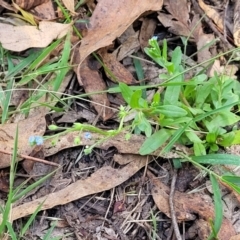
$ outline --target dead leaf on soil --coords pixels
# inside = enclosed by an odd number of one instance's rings
[[[11,219],[15,220],[20,218],[31,214],[35,212],[36,208],[42,203],[43,203],[41,210],[53,208],[53,207],[59,205],[63,205],[86,196],[108,190],[113,188],[121,184],[127,180],[143,167],[147,162],[140,158],[141,159],[135,159],[126,166],[121,169],[115,169],[109,166],[105,166],[98,170],[85,180],[79,180],[63,189],[57,192],[52,193],[48,195],[30,202],[17,206],[12,209],[12,214]]]
[[[204,0],[199,0],[199,5],[207,16],[211,19],[213,20],[213,21],[222,32],[224,30],[223,19],[223,18],[217,10],[209,5],[206,4],[202,1]]]
[[[35,7],[44,3],[48,2],[50,0],[15,0],[15,3],[21,8],[27,10]]]
[[[47,1],[47,2],[35,7],[35,8],[30,11],[35,15],[33,16],[36,16],[38,20],[55,20],[56,18],[56,16],[54,8],[52,1]]]
[[[68,10],[70,11],[73,16],[77,14],[75,11],[74,6],[74,0],[62,0],[62,1],[64,5],[67,9]]]
[[[46,128],[46,124],[45,119],[43,115],[39,114],[40,115],[35,115],[35,117],[30,118],[20,121],[17,123],[12,123],[0,125],[0,148],[6,151],[12,152],[13,150],[14,145],[14,141],[17,125],[18,127],[19,132],[18,147],[18,153],[21,154],[28,155],[33,151],[33,147],[30,146],[28,141],[30,136],[42,136],[45,132]],[[6,154],[0,153],[0,169],[3,168],[10,166],[11,160],[11,156]],[[23,159],[18,159],[21,160]]]
[[[131,25],[118,39],[118,40],[121,44],[119,47],[114,50],[112,54],[116,57],[119,62],[129,55],[135,52],[139,49],[140,45],[139,38],[138,40],[139,32],[138,30],[136,33]]]
[[[53,139],[45,140],[43,147],[44,156],[50,156],[64,149],[70,148],[76,146],[90,146],[94,144],[98,141],[103,138],[103,135],[95,133],[91,133],[91,139],[85,139],[85,133],[75,132],[64,134],[60,136],[57,140],[55,145],[51,144]],[[117,148],[118,152],[121,153],[135,154],[139,154],[139,150],[146,138],[144,136],[132,134],[130,140],[125,140],[125,133],[123,132],[114,137],[109,139],[105,141],[101,144],[96,146],[99,148],[108,150],[111,146]],[[163,155],[161,152],[162,148],[150,154],[156,156],[167,158],[178,158],[180,157],[177,152],[169,152]],[[184,146],[180,145],[176,145],[175,148],[179,151],[183,152],[187,155],[191,155],[192,151],[188,148]],[[77,145],[74,145],[74,140],[76,137],[80,137],[81,142]]]
[[[150,38],[152,38],[153,35],[157,25],[157,22],[153,19],[144,18],[142,22],[141,30],[140,31],[139,40],[141,47],[141,48],[144,52],[144,48],[148,46],[148,42]]]
[[[186,0],[179,1],[171,0],[164,0],[164,6],[165,4],[167,11],[171,14],[167,14],[160,12],[158,16],[159,21],[166,27],[168,27],[170,32],[174,33],[175,35],[190,36],[191,30],[190,26],[189,25],[189,10],[188,5]]]
[[[103,48],[97,52],[101,55],[101,57],[103,62],[113,75],[113,76],[109,74],[105,69],[105,71],[109,79],[110,78],[112,81],[117,82],[122,82],[128,84],[132,84],[137,82],[134,78],[132,74],[119,62],[113,54],[107,53],[107,49]],[[82,74],[81,72],[81,76],[82,78]]]
[[[97,69],[96,71],[92,65],[91,67],[91,63],[88,57],[81,65],[80,69],[81,73],[81,80],[80,84],[82,84],[84,88],[86,93],[90,93],[102,91],[106,90],[107,88],[105,83],[101,77]],[[113,110],[109,108],[110,104],[106,93],[102,93],[100,94],[94,94],[89,96],[89,97],[93,102],[92,104],[98,113],[102,118],[105,121],[111,118],[114,114]]]
[[[190,221],[196,219],[196,213],[200,219],[207,221],[210,219],[214,219],[214,207],[210,198],[210,197],[206,199],[207,195],[200,194],[194,193],[196,194],[190,194],[182,193],[178,191],[175,191],[174,198],[174,202],[176,214],[178,221]],[[164,213],[169,217],[171,217],[170,213],[169,202],[169,195],[170,191],[169,187],[162,183],[159,178],[157,178],[149,171],[147,174],[149,178],[152,185],[152,195],[155,203],[160,211]],[[231,223],[228,219],[224,218],[221,229],[218,236],[221,240],[229,239],[230,236],[234,236],[236,233]],[[210,229],[210,225],[208,223],[207,227]],[[207,233],[211,230],[206,230]],[[207,239],[203,238],[199,237],[202,239]]]
[[[87,35],[83,38],[82,43],[79,49],[80,57],[80,63],[90,54],[96,50],[109,45],[113,42],[112,41],[122,34],[133,22],[135,20],[143,13],[150,10],[155,11],[162,9],[163,0],[121,0],[117,1],[107,0],[104,1],[99,1],[95,9],[91,18],[90,17],[90,22]],[[82,74],[79,71],[80,65],[78,69],[78,74]]]
[[[4,48],[12,51],[19,52],[25,50],[29,48],[42,48],[47,46],[55,39],[60,38],[67,34],[71,29],[72,24],[64,24],[52,22],[43,21],[39,23],[39,27],[33,26],[13,26],[9,24],[0,23],[0,42]]]

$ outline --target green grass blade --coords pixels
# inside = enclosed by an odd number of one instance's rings
[[[25,189],[20,191],[22,192],[18,193],[20,189],[18,189],[18,188],[14,190],[14,195],[12,199],[12,202],[14,202],[21,198],[21,197],[25,195],[32,190],[44,182],[50,177],[54,174],[55,174],[58,169],[57,169],[52,172],[48,174],[32,184]]]
[[[6,225],[8,221],[12,203],[13,193],[13,187],[16,170],[17,155],[18,143],[18,128],[17,126],[14,142],[14,147],[13,152],[10,169],[9,186],[9,190],[8,197],[4,210],[2,220],[0,227],[0,237],[2,236],[5,231]]]
[[[62,68],[58,73],[53,86],[53,90],[56,91],[58,90],[61,84],[64,79],[64,78],[70,69],[69,65],[68,60],[69,62],[71,47],[70,34],[67,34],[67,35],[64,46],[62,53],[62,56],[59,62],[59,67]],[[63,68],[64,67],[66,68]]]
[[[11,223],[7,221],[6,224],[7,228],[9,232],[9,234],[11,238],[11,240],[18,240],[17,236],[14,230],[13,229],[12,224]]]
[[[3,125],[6,121],[8,117],[9,111],[9,107],[12,94],[12,91],[4,91],[6,92],[1,92],[0,96],[2,109],[2,117],[1,122]],[[12,89],[13,89],[14,82],[15,82],[13,78],[11,78],[8,83],[7,86],[7,90]]]
[[[27,222],[21,230],[20,235],[20,237],[24,237],[24,235],[29,228],[29,227],[33,222],[35,219],[37,214],[41,209],[42,206],[44,202],[42,202],[37,208],[28,220]]]
[[[240,156],[228,154],[207,154],[209,155],[199,156],[192,156],[192,158],[195,162],[203,164],[208,164],[215,165],[219,164],[224,165],[228,164],[233,165],[240,166]]]
[[[221,227],[223,219],[223,208],[221,196],[221,193],[218,182],[215,176],[211,174],[210,173],[210,178],[212,186],[212,188],[214,196],[214,207],[215,211],[214,228],[214,234],[213,234],[215,238],[217,238],[217,234],[219,231]]]

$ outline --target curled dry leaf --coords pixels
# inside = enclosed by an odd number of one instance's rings
[[[13,26],[9,24],[0,23],[0,42],[4,48],[9,50],[19,52],[33,47],[38,48],[36,47],[42,48],[48,46],[54,39],[61,38],[69,32],[71,28],[71,24],[64,24],[44,21],[40,22],[38,29],[36,26]]]
[[[17,5],[23,9],[27,10],[35,7],[44,3],[49,2],[49,0],[17,0],[15,1]]]
[[[75,12],[74,5],[74,0],[62,0],[62,1],[64,5],[71,13],[71,14],[75,15],[78,13]]]
[[[108,51],[104,48],[100,50],[99,53],[101,57],[103,62],[107,68],[111,71],[111,74],[109,74],[105,69],[105,71],[107,75],[112,81],[117,82],[122,82],[128,84],[132,84],[137,82],[134,78],[132,74],[119,62],[113,54],[109,53],[106,52]]]
[[[46,140],[44,143],[43,148],[44,156],[49,156],[54,154],[64,149],[69,148],[75,146],[86,146],[86,145],[90,146],[97,143],[101,139],[103,138],[103,135],[95,133],[91,133],[91,137],[86,139],[85,137],[85,133],[75,132],[64,134],[60,136],[57,140],[55,145],[52,144],[52,139]],[[122,132],[116,136],[108,139],[96,147],[107,150],[108,148],[113,147],[117,148],[119,153],[138,154],[141,146],[146,139],[145,136],[132,134],[132,135],[129,141],[125,140],[126,133]],[[152,155],[165,158],[178,158],[180,157],[177,152],[161,153],[162,148],[158,148],[160,149],[150,154]],[[191,155],[192,151],[188,148],[184,146],[180,145],[175,145],[176,150],[183,152],[187,155]],[[79,144],[74,145],[74,140],[77,136],[81,140]]]
[[[220,14],[216,9],[217,8],[214,8],[204,3],[203,0],[199,0],[199,5],[208,17],[213,20],[213,21],[222,32],[224,29],[223,21],[223,17]]]
[[[33,148],[33,147],[30,146],[28,141],[30,136],[42,136],[44,133],[46,128],[46,124],[45,119],[43,115],[39,114],[34,117],[26,119],[17,123],[13,123],[0,125],[0,149],[11,152],[13,151],[14,141],[16,130],[18,125],[19,136],[18,143],[18,152],[19,154],[28,155],[32,152]],[[0,152],[0,168],[4,168],[9,166],[11,162],[11,156]],[[23,159],[18,159],[21,160]]]
[[[43,203],[41,210],[53,208],[53,207],[59,205],[63,205],[86,196],[108,190],[113,188],[119,185],[127,180],[131,177],[138,171],[146,164],[146,160],[140,159],[134,159],[126,166],[121,169],[115,169],[109,166],[105,166],[98,170],[89,177],[83,180],[79,180],[75,182],[63,189],[57,192],[51,193],[43,197],[27,203],[17,206],[12,209],[12,221],[20,218],[31,214],[35,212],[38,206]]]
[[[148,46],[148,42],[149,40],[153,35],[157,25],[157,22],[153,19],[144,18],[142,22],[142,24],[139,37],[139,41],[141,46],[141,49],[144,50],[144,48]]]
[[[186,221],[195,220],[197,214],[203,221],[209,221],[210,219],[214,219],[214,207],[211,198],[199,193],[190,194],[182,193],[176,190],[174,196],[174,201],[176,216],[178,221]],[[156,178],[152,173],[148,171],[148,176],[152,185],[152,190],[151,190],[154,201],[160,211],[164,213],[170,218],[169,195],[170,190],[169,187],[162,183],[159,178]],[[228,237],[234,236],[236,233],[231,223],[228,219],[224,218],[220,231],[218,235],[219,239],[225,240],[230,238]],[[210,232],[210,225],[206,224],[207,229],[204,230],[204,232]],[[205,237],[199,239],[207,239]]]
[[[132,23],[135,20],[143,13],[150,10],[155,11],[162,9],[163,0],[120,0],[116,1],[108,0],[103,1],[99,1],[96,7],[90,20],[90,22],[87,35],[83,38],[82,43],[79,49],[80,57],[80,63],[91,53],[100,48],[107,46],[111,44],[113,40],[120,36]],[[77,71],[79,76],[81,74]]]
[[[86,92],[86,93],[90,93],[102,91],[106,90],[106,85],[105,83],[99,74],[97,70],[93,69],[93,68],[90,61],[88,57],[82,64],[80,69],[81,73],[81,80],[80,84],[82,84]],[[98,113],[102,118],[105,121],[113,116],[114,113],[112,109],[109,108],[110,104],[110,103],[105,92],[100,94],[93,94],[89,96],[93,103],[92,104]]]

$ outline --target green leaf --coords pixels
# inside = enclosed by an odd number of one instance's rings
[[[217,127],[225,127],[233,124],[239,121],[240,119],[240,117],[233,113],[229,111],[223,111],[221,112],[215,117],[214,118],[210,123],[210,125]]]
[[[172,62],[174,66],[174,71],[176,71],[174,72],[179,71],[179,65],[181,64],[182,58],[182,52],[180,47],[176,47],[172,53],[171,62]]]
[[[218,144],[224,147],[228,147],[232,145],[235,138],[235,134],[232,130],[232,132],[227,133],[221,136],[221,140],[218,140]]]
[[[137,90],[132,94],[129,105],[133,108],[136,108],[140,107],[139,102],[140,99],[142,95],[142,91],[141,90]]]
[[[166,116],[167,117],[174,117],[178,118],[179,117],[183,117],[187,115],[187,111],[184,109],[180,107],[173,105],[162,105],[164,106],[159,106],[155,108],[154,109],[154,113],[160,113]]]
[[[238,176],[229,175],[225,175],[221,177],[224,181],[232,183],[236,185],[240,186],[240,177]]]
[[[221,192],[219,186],[219,185],[215,176],[211,174],[210,175],[210,179],[212,184],[212,188],[214,196],[214,208],[215,212],[214,225],[214,230],[215,234],[214,235],[218,233],[221,227],[223,219],[223,208],[221,196]],[[216,235],[215,237],[217,237]]]
[[[166,104],[177,104],[177,102],[178,102],[181,89],[181,88],[180,84],[179,86],[168,86],[165,91],[163,103]],[[179,73],[175,73],[176,77],[172,80],[169,82],[174,83],[178,83],[183,81],[183,74],[179,75]]]
[[[149,154],[153,152],[163,145],[169,139],[171,135],[170,132],[165,129],[162,129],[156,132],[144,141],[143,145],[140,147],[139,152],[141,155],[145,155]]]
[[[194,152],[195,156],[199,156],[206,155],[206,150],[203,144],[201,143],[199,143],[195,142],[193,148],[194,146]]]
[[[124,83],[119,83],[119,87],[122,95],[125,101],[129,104],[130,104],[130,101],[133,94],[133,92],[129,87],[129,86]]]
[[[206,164],[217,165],[217,164],[226,165],[226,164],[240,166],[240,156],[228,154],[207,154],[209,155],[201,156],[192,156],[192,159],[197,162],[202,164]]]
[[[238,131],[234,131],[235,135],[234,139],[232,143],[233,145],[236,144],[240,144],[240,130],[236,130]]]
[[[190,130],[191,131],[186,131],[185,133],[186,135],[192,143],[202,143],[202,141],[195,132],[194,132]]]

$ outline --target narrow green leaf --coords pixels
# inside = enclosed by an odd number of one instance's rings
[[[142,91],[140,90],[138,90],[134,92],[131,97],[129,105],[133,108],[137,108],[140,107],[139,102],[140,99],[142,95]]]
[[[192,159],[197,162],[203,164],[209,164],[214,165],[221,164],[225,165],[228,164],[233,165],[240,166],[240,156],[228,154],[207,154],[209,155],[201,156],[192,156]]]
[[[216,235],[217,235],[221,227],[223,219],[223,208],[221,196],[221,192],[217,180],[214,175],[210,174],[210,178],[212,186],[212,188],[214,196],[214,207],[215,211],[214,226],[214,235]],[[218,236],[214,236],[216,237]]]
[[[141,155],[145,155],[149,154],[153,152],[163,145],[169,139],[171,135],[170,132],[164,129],[162,129],[156,132],[148,138],[147,138],[143,144],[140,148],[139,152]]]
[[[173,104],[177,104],[177,102],[178,102],[181,89],[181,86],[171,86],[167,87],[164,95],[164,99],[163,101],[164,105]],[[171,83],[175,83],[182,82],[183,80],[183,76],[178,73],[175,73],[176,77],[172,80],[171,79]]]
[[[119,83],[119,87],[122,95],[125,101],[129,104],[130,104],[130,101],[133,94],[133,92],[129,87],[129,86],[124,83]]]
[[[183,117],[187,115],[187,111],[184,109],[180,107],[173,105],[162,105],[164,106],[159,106],[155,108],[154,107],[154,112],[156,113],[160,113],[166,116],[167,117],[174,117],[178,118],[179,117]]]
[[[222,178],[224,181],[229,182],[233,184],[238,185],[240,188],[240,177],[239,176],[229,175],[223,175]]]
[[[206,155],[206,150],[203,144],[201,143],[199,143],[195,142],[194,145],[194,152],[195,156],[199,156]]]

